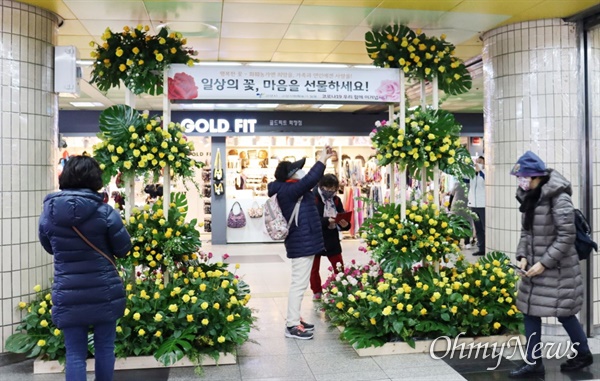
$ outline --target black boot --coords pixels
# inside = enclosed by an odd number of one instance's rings
[[[534,376],[543,376],[545,373],[545,368],[541,360],[539,360],[534,364],[530,365],[525,362],[520,366],[516,368],[509,373],[509,378],[528,378]]]
[[[566,372],[575,371],[583,368],[593,364],[593,356],[591,352],[581,353],[577,354],[574,358],[568,360],[564,363],[561,364],[560,368],[562,372]]]

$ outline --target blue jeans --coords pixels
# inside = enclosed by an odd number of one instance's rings
[[[525,335],[527,342],[527,361],[535,361],[541,358],[542,354],[540,342],[541,342],[541,318],[534,316],[524,314]],[[574,348],[580,353],[584,354],[590,352],[587,338],[576,316],[572,315],[567,317],[559,317],[558,319],[569,336]]]
[[[78,326],[63,329],[66,351],[66,381],[86,381],[86,361],[88,349],[88,326]],[[115,360],[114,347],[116,336],[116,321],[111,323],[101,324],[93,326],[94,336],[95,360],[95,377],[96,381],[112,381],[113,377]]]

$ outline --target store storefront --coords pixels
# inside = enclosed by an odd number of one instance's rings
[[[256,211],[260,211],[267,197],[267,183],[273,180],[274,171],[280,160],[296,160],[306,156],[307,160],[306,168],[310,168],[315,162],[316,155],[324,144],[333,146],[337,154],[329,163],[326,172],[336,174],[344,188],[343,200],[350,205],[356,195],[385,199],[389,194],[385,171],[377,168],[368,135],[373,128],[375,121],[387,119],[387,113],[371,114],[357,114],[333,112],[225,112],[173,111],[171,120],[182,124],[186,129],[186,134],[194,143],[199,156],[195,158],[205,163],[205,167],[196,176],[196,185],[190,184],[185,185],[175,181],[174,192],[187,192],[190,212],[188,216],[204,222],[204,232],[209,234],[214,244],[258,242],[273,242],[265,231],[263,218]],[[99,111],[59,111],[59,129],[67,146],[61,150],[64,155],[74,155],[93,151],[92,147],[97,141]],[[469,145],[473,155],[482,146],[483,119],[482,114],[456,114],[457,121],[463,125],[463,143]],[[218,157],[224,174],[222,194],[216,195],[210,180]],[[142,205],[150,196],[144,190],[152,179],[136,179],[136,200]],[[240,206],[246,222],[240,227],[227,227],[228,216],[240,213]],[[106,191],[110,194],[120,190],[113,182]]]

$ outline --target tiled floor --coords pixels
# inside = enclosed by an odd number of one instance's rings
[[[314,339],[305,341],[284,338],[283,332],[290,274],[289,264],[281,244],[260,245],[238,245],[216,246],[205,245],[205,249],[219,256],[225,253],[231,254],[230,263],[241,263],[239,273],[251,287],[252,295],[250,306],[256,310],[257,328],[251,332],[251,340],[239,349],[236,365],[208,366],[203,368],[204,375],[199,379],[193,368],[159,369],[115,372],[115,381],[143,380],[148,381],[221,380],[295,380],[299,381],[358,380],[429,380],[433,381],[452,380],[506,380],[508,371],[518,364],[504,358],[494,372],[485,369],[496,364],[497,359],[434,359],[428,354],[359,357],[349,344],[338,340],[339,332],[329,326],[323,314],[315,309],[308,289],[303,305],[303,317],[316,325]],[[64,380],[64,375],[32,375],[33,364],[31,360],[0,368],[0,381],[53,381]],[[560,360],[549,360],[545,362],[547,371],[546,380],[585,380],[600,379],[600,356],[596,356],[596,364],[584,372],[565,374],[558,372]],[[356,260],[364,264],[368,259],[364,254],[358,251],[359,241],[343,241],[345,261]],[[600,353],[600,340],[591,339],[591,347],[594,353]],[[326,275],[329,262],[322,261],[322,275]],[[558,337],[545,340],[565,340]],[[88,373],[88,380],[93,380],[93,375]]]

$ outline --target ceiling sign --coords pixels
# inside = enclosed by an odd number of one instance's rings
[[[168,96],[170,100],[179,101],[270,101],[287,101],[307,103],[391,103],[400,101],[399,71],[395,69],[373,68],[321,68],[237,66],[195,66],[191,67],[181,64],[175,64],[170,67],[168,74]]]

